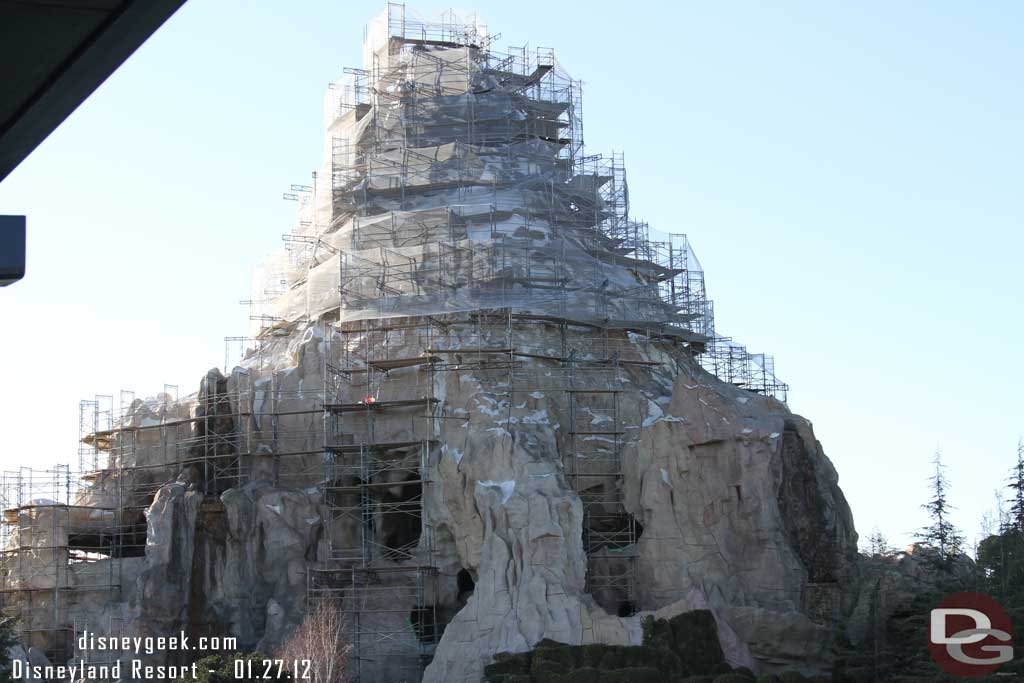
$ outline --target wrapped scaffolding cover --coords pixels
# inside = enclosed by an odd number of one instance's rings
[[[301,195],[298,225],[282,253],[266,259],[254,284],[254,316],[261,324],[316,319],[330,312],[343,322],[373,318],[430,315],[499,308],[615,327],[650,328],[701,343],[713,338],[712,308],[705,294],[700,263],[683,235],[653,242],[645,225],[628,220],[628,195],[621,155],[583,157],[579,115],[580,85],[568,77],[549,51],[498,53],[488,48],[486,30],[476,25],[409,24],[403,12],[388,12],[368,28],[364,68],[348,70],[325,96],[325,160],[309,193]],[[401,38],[414,25],[435,37]]]

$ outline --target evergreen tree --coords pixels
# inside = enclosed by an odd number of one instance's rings
[[[998,488],[994,490],[994,497],[996,504],[995,513],[996,511],[997,527],[995,533],[998,534],[1006,531],[1009,517],[1005,505],[1005,501],[1003,493],[1001,489]]]
[[[922,506],[929,514],[932,523],[915,534],[918,539],[936,548],[943,559],[948,560],[963,551],[964,537],[950,520],[950,514],[953,508],[947,497],[950,486],[945,474],[940,451],[936,450],[933,462],[935,473],[928,479],[933,498]]]
[[[1024,440],[1019,440],[1017,451],[1017,462],[1011,473],[1008,486],[1012,491],[1007,523],[1008,529],[1017,531],[1019,533],[1024,533]]]
[[[876,525],[867,539],[868,547],[868,551],[871,556],[888,556],[892,551],[887,538]]]
[[[12,680],[12,669],[11,660],[8,649],[18,643],[15,629],[16,621],[14,618],[0,618],[0,681],[7,682]]]

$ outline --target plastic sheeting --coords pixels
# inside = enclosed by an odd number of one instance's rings
[[[504,308],[613,326],[650,327],[700,341],[713,335],[710,303],[706,298],[698,261],[684,238],[652,243],[643,224],[628,223],[626,178],[596,157],[578,158],[573,136],[578,134],[578,88],[549,55],[498,55],[480,47],[388,41],[390,35],[407,35],[406,17],[392,14],[375,21],[368,29],[366,63],[332,86],[325,100],[325,159],[310,191],[299,197],[299,223],[283,250],[265,260],[255,278],[253,299],[261,317],[289,321],[313,319],[335,310],[341,321]],[[446,35],[453,27],[423,24],[421,34]],[[472,26],[473,40],[485,41],[485,33]]]

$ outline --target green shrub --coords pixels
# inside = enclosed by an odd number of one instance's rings
[[[530,672],[538,683],[556,683],[552,675],[569,673],[577,667],[577,652],[578,648],[548,640],[540,642],[533,651],[530,666]]]
[[[497,674],[492,677],[485,678],[490,683],[533,683],[533,678],[528,674]]]
[[[484,671],[485,678],[490,682],[493,676],[504,675],[529,675],[531,662],[531,654],[529,652],[516,654],[506,653],[499,653],[494,657],[495,661],[485,666]]]
[[[780,683],[807,683],[807,678],[802,673],[795,671],[786,671],[779,675]]]
[[[642,645],[640,646],[605,646],[600,658],[596,664],[597,668],[604,670],[612,670],[628,668],[657,668],[666,677],[675,677],[681,672],[682,666],[678,657],[671,651],[665,648],[658,648]],[[583,658],[592,657],[597,652],[585,652]]]
[[[732,674],[732,669],[724,660],[713,615],[706,609],[681,614],[668,620],[645,619],[642,624],[644,644],[636,646],[593,644],[573,646],[548,639],[541,640],[529,653],[500,653],[484,669],[485,680],[489,683],[578,683],[633,683],[654,683],[686,681],[690,683],[712,683],[717,675]],[[739,673],[744,683],[752,683],[754,676],[748,671]]]
[[[740,674],[733,672],[731,673],[721,674],[713,679],[713,683],[749,683],[752,679]]]
[[[581,667],[594,668],[599,668],[606,653],[611,646],[603,644],[589,644],[580,646],[579,662]]]
[[[695,610],[680,614],[668,620],[645,619],[642,625],[644,636],[644,645],[659,648],[667,648],[676,654],[681,662],[683,676],[726,672],[721,668],[725,661],[718,637],[716,621],[709,610]]]
[[[11,681],[12,663],[7,650],[18,643],[16,630],[17,622],[15,618],[0,618],[0,681]]]
[[[647,667],[629,667],[613,670],[605,670],[599,671],[598,683],[663,683],[666,679],[664,675],[655,668]]]
[[[576,669],[569,673],[561,675],[558,683],[593,683],[598,680],[599,673],[598,669],[591,667],[582,667]]]

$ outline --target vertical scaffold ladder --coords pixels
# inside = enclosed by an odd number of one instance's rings
[[[381,330],[365,322],[357,332],[370,347],[357,356],[348,342],[336,365],[330,353],[325,354],[324,425],[324,521],[328,550],[323,566],[311,571],[307,579],[307,605],[312,608],[319,600],[332,599],[348,618],[357,681],[367,662],[384,660],[416,679],[432,655],[437,629],[435,601],[437,577],[429,556],[431,543],[423,517],[423,492],[429,484],[429,456],[434,445],[435,411],[439,400],[430,395],[410,397],[380,396],[381,383],[394,371],[417,366],[431,367],[438,358],[430,356],[388,357],[386,338],[372,343]],[[420,534],[415,541],[395,546],[380,535],[384,521],[398,519],[400,524],[420,524]],[[395,440],[393,419],[412,420],[412,429],[398,430],[404,440]],[[391,490],[398,486],[419,488],[413,496],[396,498]],[[353,537],[353,543],[337,545],[337,538]],[[427,558],[420,554],[422,538],[426,538]]]
[[[620,390],[609,388],[571,387],[566,390],[568,395],[570,455],[570,480],[582,503],[584,515],[583,528],[583,543],[588,562],[587,573],[587,591],[600,599],[616,598],[620,609],[631,613],[635,600],[635,560],[636,522],[624,508],[621,491],[623,442],[625,436],[620,413]]]

